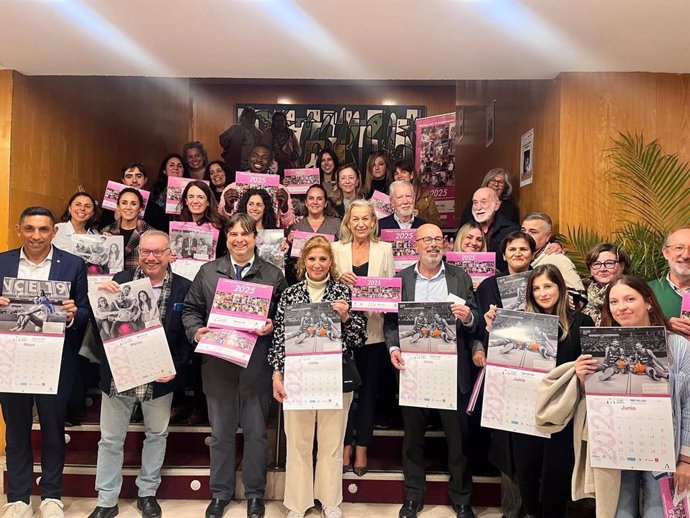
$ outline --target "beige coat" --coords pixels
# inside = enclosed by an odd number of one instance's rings
[[[393,277],[395,273],[394,263],[391,244],[383,241],[372,242],[370,246],[368,272],[368,277]],[[352,272],[352,242],[344,244],[339,241],[337,241],[332,244],[336,266],[341,273]],[[365,312],[368,319],[367,330],[368,337],[366,343],[368,344],[384,342],[383,325],[383,314],[378,312]]]
[[[555,433],[561,431],[569,421],[573,419],[573,427],[575,462],[572,480],[572,499],[596,498],[596,518],[615,518],[620,488],[620,470],[591,467],[587,446],[588,441],[585,398],[580,389],[574,367],[574,362],[568,362],[554,369],[543,379],[538,390],[535,419],[538,430],[545,433]]]

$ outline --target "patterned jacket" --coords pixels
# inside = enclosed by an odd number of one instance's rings
[[[139,218],[135,229],[127,243],[125,243],[124,258],[124,266],[125,270],[134,269],[140,265],[138,259],[139,257],[139,242],[142,234],[149,230],[154,230],[154,228],[147,224],[143,219]],[[120,221],[118,220],[113,223],[103,228],[101,233],[104,235],[121,235]]]
[[[274,320],[274,333],[273,342],[268,355],[268,361],[275,371],[283,372],[285,355],[285,312],[287,308],[295,304],[311,302],[305,280],[288,288],[282,293]],[[352,358],[354,349],[364,345],[367,338],[366,326],[367,320],[363,312],[351,311],[349,320],[342,324],[342,348],[344,357]],[[351,290],[347,285],[328,279],[322,301],[346,300],[351,306]]]

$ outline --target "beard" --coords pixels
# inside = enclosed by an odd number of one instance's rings
[[[491,220],[495,213],[495,211],[486,210],[482,213],[484,214],[479,214],[475,211],[473,209],[472,213],[473,217],[477,223],[484,223]]]

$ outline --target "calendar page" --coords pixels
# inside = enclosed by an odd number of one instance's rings
[[[273,290],[273,286],[269,286],[223,278],[219,278],[208,321],[208,327],[221,327],[247,331],[261,329],[266,323],[268,313]]]
[[[171,222],[169,230],[171,251],[175,254],[176,260],[170,263],[173,272],[192,281],[202,266],[216,257],[216,252],[220,231],[210,224],[197,225],[193,222]]]
[[[398,303],[401,301],[402,279],[398,277],[390,278],[364,277],[357,277],[356,283],[352,286],[352,310],[357,311],[386,312],[398,312]]]
[[[377,190],[375,190],[372,195],[370,201],[374,208],[377,219],[382,219],[392,214],[393,214],[394,210],[391,204],[390,200],[390,196],[383,193]]]
[[[69,246],[65,249],[75,255],[82,258],[87,263],[87,273],[89,276],[93,275],[114,274],[123,271],[124,267],[124,236],[111,236],[88,234],[74,234],[70,237]]]
[[[590,460],[593,467],[649,471],[674,471],[675,461],[672,409],[669,379],[669,364],[664,327],[601,327],[581,329],[581,345],[583,354],[591,354],[598,363],[595,372],[587,376],[585,383]]]
[[[113,211],[117,210],[117,200],[121,191],[129,186],[113,181],[108,181],[101,206],[102,209]],[[150,196],[150,192],[142,189],[135,189],[142,195],[143,203],[139,213],[139,216],[143,218],[148,201]]]
[[[285,315],[285,366],[284,383],[288,398],[283,402],[284,410],[322,409],[342,409],[342,355],[341,326],[339,317],[328,302],[321,303],[296,304],[288,308]]]
[[[507,310],[499,308],[489,335],[481,425],[485,427],[544,437],[551,436],[537,431],[535,425],[535,409],[537,392],[541,379],[556,366],[558,338],[558,316]]]
[[[244,368],[248,365],[258,337],[257,335],[230,329],[214,329],[204,334],[195,349],[195,352],[217,357],[224,360],[234,363]]]
[[[264,189],[271,197],[274,210],[277,214],[279,211],[279,205],[276,196],[277,191],[281,186],[281,179],[280,175],[274,174],[254,173],[249,171],[237,171],[235,177],[236,178],[234,186],[239,196],[233,207],[232,214],[236,213],[239,201],[245,191],[251,188]]]
[[[39,394],[56,394],[58,389],[66,320],[66,314],[61,305],[62,301],[69,299],[71,284],[66,281],[47,281],[5,277],[2,286],[2,296],[10,299],[9,304],[0,307],[0,392]]]
[[[287,184],[286,187],[287,192],[293,195],[302,195],[306,194],[310,186],[314,184],[320,184],[320,172],[318,168],[303,168],[299,169],[284,169],[284,177]]]
[[[496,261],[495,256],[495,252],[447,252],[446,257],[447,263],[462,268],[465,272],[469,274],[473,282],[481,283],[485,279],[491,276],[495,275],[496,270],[495,265]]]
[[[122,284],[117,292],[113,293],[103,290],[88,293],[99,334],[103,342],[104,348],[117,390],[121,392],[155,380],[176,373],[166,336],[161,324],[158,310],[150,280],[146,277]]]
[[[381,239],[392,244],[392,250],[394,259],[396,273],[420,260],[415,247],[416,241],[416,229],[383,229],[381,232]]]
[[[510,310],[517,310],[524,311],[525,307],[527,284],[531,271],[508,276],[496,277],[503,308]]]
[[[451,303],[403,302],[399,303],[398,320],[401,353],[406,367],[400,373],[399,404],[405,406],[456,410],[457,406],[457,338],[454,317],[450,309]]]
[[[282,244],[285,239],[284,231],[281,229],[265,229],[258,231],[256,242],[256,251],[260,258],[276,266],[284,272],[285,268],[286,255],[282,248]]]

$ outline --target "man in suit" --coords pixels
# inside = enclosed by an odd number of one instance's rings
[[[136,483],[138,490],[137,507],[142,513],[143,518],[159,518],[162,512],[155,495],[161,481],[161,470],[164,459],[173,392],[176,388],[175,375],[162,377],[153,382],[122,392],[117,391],[105,352],[100,350],[100,386],[102,393],[100,420],[101,436],[98,448],[96,487],[98,491],[98,504],[88,518],[113,518],[119,511],[117,504],[122,482],[123,447],[134,403],[141,402],[146,439],[142,451],[142,464]],[[139,248],[139,267],[118,273],[113,279],[101,285],[98,289],[111,293],[123,294],[120,284],[148,277],[153,288],[153,299],[157,305],[159,314],[177,373],[184,369],[191,345],[186,338],[181,320],[183,304],[191,282],[173,273],[169,265],[171,253],[168,234],[155,230],[149,230],[141,236]]]
[[[415,198],[412,184],[408,181],[404,180],[399,180],[391,183],[389,189],[390,201],[395,213],[379,220],[379,227],[381,230],[386,229],[405,229],[418,228],[427,222],[414,216]]]
[[[263,518],[265,511],[264,500],[268,460],[267,421],[272,392],[272,370],[268,363],[267,357],[273,331],[272,318],[282,291],[287,288],[287,283],[281,270],[260,258],[255,252],[257,230],[253,219],[246,214],[236,214],[229,218],[227,236],[228,255],[203,265],[191,286],[185,302],[182,319],[189,340],[197,343],[209,329],[206,325],[219,278],[225,278],[272,286],[273,292],[266,324],[256,332],[258,339],[247,368],[213,357],[204,357],[202,361],[202,382],[207,399],[212,435],[210,447],[210,484],[212,499],[206,510],[206,518],[220,518],[234,496],[235,486],[235,435],[241,422],[244,438],[242,472],[247,500],[247,518]]]
[[[41,475],[40,486],[42,502],[40,508],[43,517],[63,517],[61,497],[65,450],[64,424],[66,409],[78,363],[77,357],[89,317],[87,289],[86,265],[82,259],[52,246],[52,240],[56,232],[54,216],[48,209],[41,207],[29,207],[23,211],[15,228],[22,243],[22,247],[0,254],[0,284],[8,277],[42,280],[70,281],[70,299],[61,303],[67,315],[67,319],[57,395],[13,393],[0,393],[0,402],[6,426],[6,449],[8,477],[8,502],[5,516],[24,518],[33,517],[33,510],[30,504],[33,476],[33,459],[31,439],[32,417],[32,406],[36,403],[41,431]],[[10,299],[0,296],[0,305],[7,305]]]
[[[467,438],[466,402],[470,390],[469,373],[469,346],[471,334],[476,330],[480,320],[472,292],[472,281],[468,274],[460,268],[443,263],[443,233],[437,225],[426,224],[417,229],[416,248],[420,258],[417,263],[396,274],[402,278],[402,301],[446,302],[450,293],[464,299],[465,303],[449,303],[456,320],[456,329],[458,368],[458,410],[439,410],[447,441],[450,478],[448,485],[449,495],[458,518],[473,518],[474,514],[470,505],[471,493],[471,475],[465,450]],[[425,487],[424,437],[429,413],[428,409],[402,406],[401,410],[404,428],[403,449],[402,453],[405,495],[405,501],[399,513],[399,518],[415,518],[422,509]],[[397,313],[386,313],[384,321],[384,331],[392,362],[397,370],[405,369],[404,353],[400,351]]]

